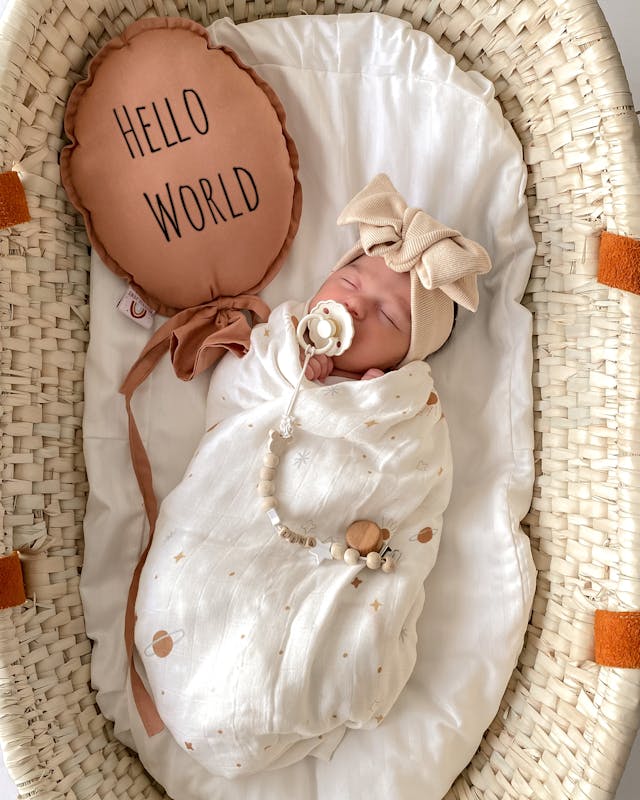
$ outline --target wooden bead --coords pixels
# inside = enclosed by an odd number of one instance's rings
[[[380,554],[377,552],[373,551],[368,553],[366,557],[366,563],[368,568],[373,570],[377,570],[381,566],[382,560]]]
[[[382,571],[386,573],[392,573],[395,569],[395,563],[394,559],[390,556],[384,556],[382,563]]]
[[[344,556],[345,552],[345,548],[343,544],[337,542],[333,542],[330,548],[330,551],[332,558],[338,560],[342,560]]]
[[[270,452],[266,452],[263,458],[263,463],[265,467],[275,468],[279,463],[280,460],[278,456]]]
[[[275,477],[276,473],[276,469],[269,467],[262,467],[260,470],[259,476],[261,480],[269,481],[273,481]]]
[[[360,554],[364,556],[373,551],[378,551],[382,545],[383,539],[382,532],[376,523],[368,520],[358,520],[350,525],[346,533],[346,540],[349,547],[357,550]]]
[[[262,497],[268,497],[273,496],[275,489],[275,484],[271,481],[263,481],[258,482],[258,494]]]
[[[315,548],[317,543],[317,542],[315,538],[311,536],[310,535],[307,539],[306,546],[310,548]]]
[[[285,446],[283,439],[279,432],[273,429],[269,430],[268,445],[268,452],[277,456],[280,456],[284,452]]]
[[[360,557],[360,553],[355,548],[350,548],[345,551],[344,556],[344,560],[348,565],[352,566],[357,564]]]
[[[278,504],[277,499],[273,496],[263,497],[261,503],[261,507],[263,511],[268,511],[268,510],[277,508]]]

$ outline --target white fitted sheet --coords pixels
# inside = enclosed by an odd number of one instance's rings
[[[272,306],[286,298],[308,298],[338,257],[354,242],[356,231],[336,227],[335,219],[346,202],[378,172],[386,172],[407,200],[483,244],[493,258],[493,270],[480,281],[480,307],[475,316],[461,309],[451,342],[430,360],[453,442],[454,485],[438,559],[426,583],[426,605],[418,624],[418,661],[413,675],[385,722],[376,730],[349,731],[328,763],[311,757],[289,767],[233,781],[208,776],[165,732],[149,740],[143,733],[130,701],[122,636],[124,608],[131,574],[146,540],[143,507],[130,464],[124,403],[116,389],[149,335],[114,309],[125,285],[92,256],[91,337],[86,366],[85,453],[91,489],[85,522],[85,559],[81,585],[87,631],[93,640],[92,677],[101,707],[124,742],[136,748],[145,766],[176,800],[279,800],[283,797],[326,800],[361,797],[438,800],[470,758],[496,712],[521,648],[534,592],[535,574],[528,541],[518,525],[530,505],[533,476],[531,315],[518,303],[527,284],[534,249],[524,196],[526,172],[518,139],[503,119],[490,83],[476,73],[464,73],[430,38],[398,20],[375,14],[265,20],[238,26],[224,19],[210,27],[214,43],[227,44],[273,86],[287,111],[287,126],[298,146],[304,199],[301,226],[287,263],[263,295]],[[161,499],[178,482],[203,430],[208,375],[184,385],[174,377],[166,360],[137,392],[133,407],[153,465],[156,493]]]

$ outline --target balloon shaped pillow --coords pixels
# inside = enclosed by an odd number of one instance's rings
[[[215,362],[228,349],[241,355],[248,349],[250,337],[249,319],[266,319],[270,309],[255,295],[278,271],[298,230],[301,208],[297,150],[285,127],[285,111],[272,89],[228,48],[211,46],[207,30],[192,21],[176,18],[146,18],[131,25],[99,51],[90,63],[88,76],[72,90],[65,114],[65,129],[71,142],[61,153],[61,178],[70,200],[83,215],[90,240],[106,265],[123,278],[151,308],[171,318],[154,333],[122,384],[128,414],[131,457],[150,525],[149,546],[158,513],[151,477],[151,466],[131,410],[131,395],[168,350],[179,378],[188,379]],[[154,705],[137,673],[129,646],[132,690],[139,706]],[[132,578],[125,627],[130,642],[135,593],[144,553]]]
[[[65,116],[65,128],[71,143],[61,152],[61,178],[70,199],[83,216],[91,242],[106,265],[126,280],[151,308],[167,315],[221,298],[255,293],[270,281],[283,261],[298,227],[302,197],[297,179],[298,155],[286,128],[284,109],[272,89],[228,48],[211,46],[206,29],[191,20],[170,17],[141,19],[103,47],[90,63],[88,77],[72,90]]]

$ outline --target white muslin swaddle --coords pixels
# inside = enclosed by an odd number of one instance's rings
[[[269,429],[277,428],[301,369],[295,328],[304,304],[288,302],[273,310],[268,322],[253,329],[250,352],[241,360],[229,355],[215,368],[209,392],[206,431],[181,483],[165,498],[139,587],[135,638],[138,658],[160,714],[176,742],[211,773],[229,778],[292,763],[309,754],[328,759],[347,729],[380,726],[413,671],[416,655],[416,622],[424,603],[423,582],[434,564],[441,535],[442,517],[451,491],[451,461],[448,431],[427,363],[413,362],[373,380],[324,385],[305,381],[296,403],[294,434],[280,460],[276,479],[277,511],[285,524],[322,542],[343,541],[346,528],[357,519],[370,519],[388,532],[390,543],[400,556],[396,571],[389,574],[330,560],[317,561],[309,550],[283,540],[274,531],[261,506],[257,486]]]

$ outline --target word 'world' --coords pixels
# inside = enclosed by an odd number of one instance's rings
[[[255,181],[251,173],[242,166],[233,166],[231,175],[224,178],[219,171],[213,181],[205,177],[198,178],[196,185],[184,184],[172,187],[169,182],[165,182],[163,192],[156,192],[152,198],[146,191],[142,193],[166,241],[170,243],[172,235],[181,238],[185,230],[202,231],[208,223],[224,223],[255,211],[259,205],[259,196]]]

